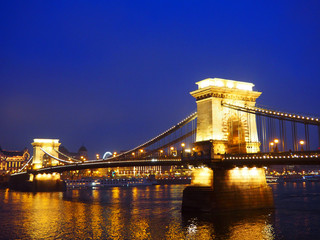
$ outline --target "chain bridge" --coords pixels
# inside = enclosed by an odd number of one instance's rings
[[[262,93],[253,90],[254,84],[250,83],[217,78],[209,78],[196,83],[199,89],[191,92],[197,103],[197,111],[191,114],[178,123],[157,136],[130,150],[112,156],[106,159],[83,160],[75,159],[59,151],[59,139],[35,139],[32,144],[34,149],[33,157],[21,168],[20,172],[12,175],[14,185],[22,179],[36,179],[38,175],[85,169],[138,166],[179,166],[183,165],[200,166],[207,166],[206,172],[195,169],[195,173],[191,185],[184,190],[183,203],[183,210],[239,209],[271,207],[273,201],[271,189],[266,184],[263,166],[276,165],[320,165],[320,119],[315,116],[285,112],[257,105],[256,100]],[[205,175],[206,180],[202,180]],[[233,201],[234,197],[238,201]]]

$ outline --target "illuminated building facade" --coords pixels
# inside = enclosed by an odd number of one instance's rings
[[[123,167],[117,168],[115,169],[115,173],[119,176],[128,176],[139,177],[143,177],[151,175],[160,176],[169,176],[180,175],[184,174],[185,171],[175,166],[138,166],[134,167]]]
[[[27,161],[30,157],[30,155],[28,149],[25,148],[24,150],[20,151],[10,151],[2,150],[0,146],[0,174],[5,174],[17,172]]]

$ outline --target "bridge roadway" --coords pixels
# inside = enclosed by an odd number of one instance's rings
[[[61,172],[86,169],[105,168],[144,166],[176,166],[191,165],[195,166],[206,165],[212,168],[229,168],[246,166],[249,167],[260,167],[274,165],[320,165],[320,151],[305,151],[301,152],[291,152],[269,153],[238,154],[215,155],[211,158],[210,156],[199,156],[167,158],[159,158],[129,159],[114,161],[96,161],[80,163],[74,163],[66,165],[60,165],[33,170],[27,172],[36,174],[44,173]],[[24,172],[12,175],[23,174]]]

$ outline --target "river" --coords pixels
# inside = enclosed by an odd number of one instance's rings
[[[34,193],[16,192],[5,189],[0,189],[0,239],[173,239],[259,239],[319,239],[320,233],[320,183],[283,183],[270,185],[273,189],[275,202],[274,209],[259,211],[244,211],[214,214],[182,214],[180,210],[184,185],[164,185],[129,187],[118,187],[102,190],[69,190],[65,192],[43,193]]]

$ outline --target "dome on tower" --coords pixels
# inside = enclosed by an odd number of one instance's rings
[[[87,151],[86,147],[82,146],[81,146],[78,151],[79,152],[87,152]]]

